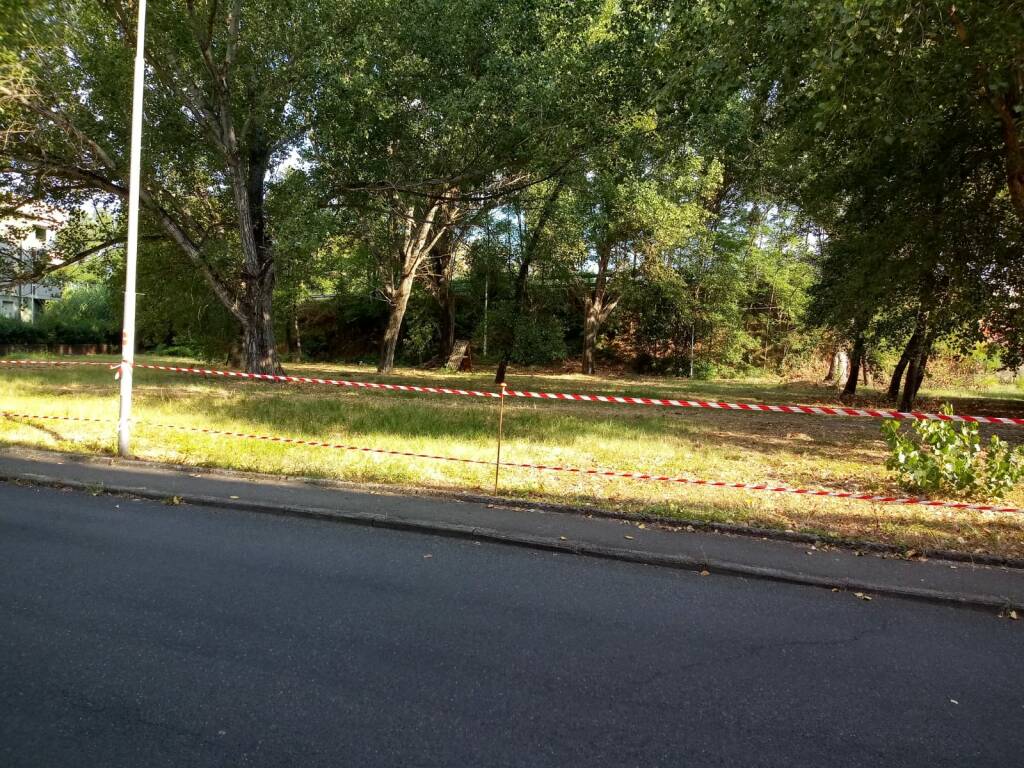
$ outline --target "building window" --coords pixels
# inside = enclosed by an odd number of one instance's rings
[[[0,301],[0,317],[11,319],[15,319],[18,314],[15,302],[10,300]]]
[[[34,233],[36,240],[42,243],[46,243],[47,233],[47,228],[44,226],[34,226]]]

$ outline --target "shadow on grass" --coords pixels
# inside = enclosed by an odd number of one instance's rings
[[[751,453],[777,460],[794,482],[816,482],[811,469],[819,469],[822,461],[878,467],[882,454],[878,420],[866,419],[509,399],[506,403],[506,435],[512,440],[544,447],[583,447],[624,441],[655,444],[681,451],[710,451],[734,462]],[[410,441],[425,439],[487,446],[496,441],[498,402],[457,396],[355,390],[320,386],[237,381],[140,370],[137,374],[139,404],[167,410],[176,408],[270,433],[319,437],[342,431],[354,440],[398,437]],[[787,384],[767,381],[611,380],[558,375],[515,377],[512,386],[547,391],[581,390],[673,396],[688,398],[769,401],[836,402],[834,390],[806,382]],[[9,379],[18,394],[66,397],[84,393],[116,395],[116,385],[106,367],[13,370]],[[298,374],[320,373],[360,380],[422,381],[466,388],[493,389],[487,375],[446,374],[438,371],[408,371],[386,378],[361,369],[296,366]],[[1010,442],[1024,442],[1024,428],[983,428],[984,432],[997,431]],[[980,406],[990,401],[975,398],[967,402]],[[862,399],[864,405],[877,405],[870,395]]]
[[[595,446],[620,440],[673,446],[679,450],[732,449],[799,461],[813,459],[878,464],[880,444],[877,421],[865,424],[837,423],[827,417],[697,411],[680,412],[670,409],[628,411],[626,406],[578,406],[562,403],[513,403],[506,403],[505,432],[507,439],[546,447]],[[477,444],[494,442],[497,433],[498,407],[496,402],[387,393],[346,393],[331,397],[297,397],[263,391],[253,397],[240,397],[189,404],[215,419],[246,423],[262,430],[282,434],[325,435],[334,431],[356,436],[399,436],[410,440],[428,439]]]

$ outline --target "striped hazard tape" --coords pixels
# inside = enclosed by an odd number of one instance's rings
[[[490,398],[501,398],[501,393],[493,392],[452,388],[356,381],[340,379],[268,374],[255,374],[236,371],[144,364],[137,363],[132,367],[137,368],[207,376],[286,383],[316,384],[343,387],[434,394],[457,395]]]
[[[32,366],[102,366],[109,367],[112,365],[108,362],[90,361],[65,361],[43,360],[0,360],[0,365],[31,367]]]
[[[795,488],[776,484],[721,481],[629,471],[514,462],[500,462],[502,468],[569,473],[579,475],[659,482],[684,485],[850,500],[871,503],[1002,513],[1022,513],[1024,509],[1008,506],[960,501],[945,501],[916,497],[909,497],[836,490]],[[494,467],[495,461],[454,457],[351,445],[287,437],[146,422],[136,422],[140,426],[224,437],[393,456],[409,457]],[[0,411],[0,416],[11,418],[55,420],[113,424],[116,420],[66,416],[40,415]]]
[[[874,418],[880,419],[959,422],[1011,426],[1024,426],[1024,417],[1007,417],[936,413],[915,411],[907,412],[885,409],[866,409],[835,406],[813,406],[790,404],[739,403],[733,402],[572,393],[557,393],[507,389],[504,393],[506,397],[629,405],[655,406],[750,412]],[[314,384],[373,390],[382,390],[429,394],[455,395],[497,399],[503,397],[501,392],[402,384],[356,381],[340,379],[270,374],[257,374],[228,370],[135,363],[132,368],[215,377],[283,383]],[[120,364],[76,362],[17,360],[0,360],[0,365],[104,365],[119,370]]]

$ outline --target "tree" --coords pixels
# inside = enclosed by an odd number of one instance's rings
[[[342,60],[337,68],[331,56],[322,61],[309,158],[318,168],[326,197],[333,205],[365,208],[388,221],[387,235],[373,244],[387,279],[381,288],[390,310],[383,336],[379,370],[390,371],[411,291],[438,245],[452,240],[454,230],[530,186],[555,177],[592,144],[601,108],[606,110],[614,93],[592,66],[606,46],[603,35],[619,4],[594,1],[572,4],[546,0],[444,2],[440,0],[394,0],[361,5],[358,61]],[[432,19],[430,24],[407,24],[409,16]]]
[[[500,355],[495,377],[496,385],[504,382],[516,345],[520,321],[526,308],[527,286],[531,268],[537,258],[547,233],[548,223],[557,210],[557,204],[565,188],[565,182],[562,177],[531,189],[531,193],[539,199],[539,206],[526,227],[520,225],[517,254],[518,265],[512,285],[511,307],[507,321],[498,338]],[[517,212],[517,217],[521,223],[525,218],[522,212]]]
[[[688,69],[708,84],[704,103],[763,103],[766,129],[761,152],[771,173],[762,177],[775,196],[794,204],[829,236],[815,315],[855,345],[866,345],[868,336],[899,331],[909,341],[898,370],[906,379],[901,407],[911,407],[936,339],[944,334],[977,335],[979,311],[1000,314],[991,297],[1007,297],[1006,284],[998,279],[1020,255],[1020,103],[1024,20],[1009,0],[956,4],[909,0],[883,0],[874,3],[758,2],[735,0],[682,13],[675,43],[695,45],[687,52]]]
[[[337,3],[187,1],[183,4],[150,3],[146,55],[148,72],[141,200],[146,231],[168,239],[197,271],[240,329],[246,369],[255,372],[279,371],[273,324],[273,294],[277,268],[266,203],[275,170],[304,139],[307,128],[294,100],[316,54],[322,16],[343,17],[344,5]],[[32,7],[28,30],[48,29],[46,36],[25,32],[18,79],[8,78],[0,96],[0,126],[6,138],[2,151],[4,193],[12,201],[40,200],[72,211],[89,198],[125,199],[127,192],[129,105],[135,9],[131,2],[41,2]]]
[[[708,213],[703,203],[710,181],[702,159],[686,148],[675,148],[657,133],[653,117],[624,128],[619,136],[586,156],[583,171],[570,179],[568,193],[562,195],[562,211],[555,219],[554,249],[561,251],[568,262],[566,280],[573,288],[574,298],[582,310],[582,373],[596,373],[595,352],[599,334],[620,302],[626,285],[648,258],[672,262],[672,255],[686,249],[707,224]]]

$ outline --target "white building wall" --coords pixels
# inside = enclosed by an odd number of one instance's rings
[[[63,222],[63,217],[45,212],[26,211],[24,217],[10,218],[0,221],[0,259],[18,259],[21,253],[43,249],[52,245],[56,237],[57,230]],[[34,323],[39,319],[45,301],[61,298],[59,288],[38,284],[0,285],[0,317],[20,320],[27,323]]]

